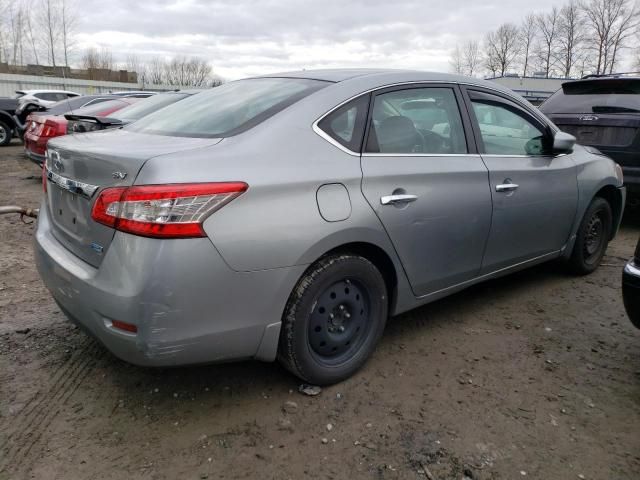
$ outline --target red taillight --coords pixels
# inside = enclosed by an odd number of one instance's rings
[[[39,136],[44,137],[53,137],[62,135],[66,134],[66,123],[49,119],[47,119],[43,125]]]
[[[121,231],[147,237],[162,238],[189,238],[206,236],[201,224],[208,216],[247,190],[248,184],[241,182],[226,182],[222,183],[176,184],[106,188],[100,193],[92,209],[93,220]]]
[[[133,333],[137,333],[137,326],[132,324],[116,320],[112,320],[111,323],[113,327],[127,332]]]

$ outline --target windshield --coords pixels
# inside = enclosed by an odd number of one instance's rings
[[[597,79],[582,81],[570,82],[563,84],[561,89],[556,92],[539,107],[544,114],[569,113],[633,113],[640,110],[640,81],[636,79]]]
[[[126,128],[138,132],[162,135],[206,138],[211,137],[225,137],[234,135],[251,128],[304,97],[326,86],[329,82],[307,79],[285,78],[257,78],[231,82],[204,92],[199,93],[143,118]]]
[[[187,97],[190,94],[184,93],[168,93],[156,95],[146,98],[135,104],[118,111],[109,117],[129,122],[137,120],[147,115]]]

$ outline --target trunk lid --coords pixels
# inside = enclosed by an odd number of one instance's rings
[[[99,266],[116,231],[91,220],[91,209],[98,194],[105,187],[132,185],[138,173],[146,161],[153,157],[217,144],[221,139],[181,138],[134,133],[121,130],[110,130],[88,134],[79,134],[57,138],[49,143],[48,176],[46,197],[52,228],[52,233],[60,243],[77,256],[95,267]]]

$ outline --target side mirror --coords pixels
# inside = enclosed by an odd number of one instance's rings
[[[576,142],[576,138],[574,136],[562,131],[559,131],[555,133],[553,141],[553,153],[556,154],[570,153],[572,152]]]

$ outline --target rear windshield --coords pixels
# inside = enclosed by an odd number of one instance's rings
[[[539,108],[544,114],[565,113],[640,113],[640,79],[627,79],[597,79],[564,83],[561,88],[545,101]]]
[[[190,95],[184,93],[169,93],[151,96],[142,100],[135,104],[118,111],[109,117],[112,118],[129,121],[134,121],[167,106],[185,98]]]
[[[323,81],[307,79],[285,78],[257,78],[231,82],[204,92],[199,93],[143,118],[126,128],[138,132],[162,135],[206,138],[211,137],[227,137],[246,131],[299,100],[329,84]]]
[[[81,97],[73,97],[58,102],[52,105],[47,110],[47,114],[56,115],[60,115],[71,112],[71,111],[79,108],[89,101],[85,98]]]
[[[106,101],[86,106],[73,111],[73,114],[91,116],[100,116],[104,112],[112,111],[121,109],[129,105],[129,103],[121,100],[116,99],[112,99]]]

